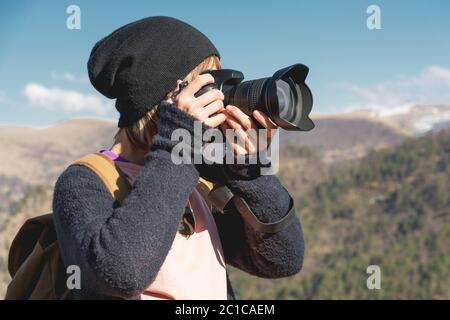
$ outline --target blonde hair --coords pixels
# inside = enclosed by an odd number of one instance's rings
[[[158,125],[157,112],[158,106],[154,106],[141,118],[130,126],[125,128],[120,128],[116,133],[114,137],[114,143],[116,143],[118,135],[122,132],[124,132],[133,149],[147,151],[149,148],[154,135],[158,132]],[[189,73],[183,80],[190,82],[203,71],[211,69],[221,69],[220,61],[218,57],[213,55],[206,58]],[[173,93],[174,90],[166,94],[165,99],[168,99]]]

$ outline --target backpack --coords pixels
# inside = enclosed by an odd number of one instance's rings
[[[60,255],[52,213],[49,213],[26,220],[15,237],[10,247],[8,259],[8,270],[12,279],[7,289],[5,300],[59,300],[70,299],[70,292],[66,284],[67,275]],[[131,188],[128,182],[121,174],[114,161],[101,153],[92,153],[72,163],[86,166],[97,174],[116,200],[121,203],[128,194]],[[212,183],[200,178],[197,189],[205,199],[212,187]]]

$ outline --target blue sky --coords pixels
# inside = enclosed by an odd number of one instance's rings
[[[84,1],[39,0],[29,1],[0,2],[0,123],[43,126],[70,118],[93,117],[116,119],[118,115],[113,106],[113,102],[103,97],[94,90],[87,79],[86,61],[94,43],[122,25],[146,16],[159,15],[173,16],[192,24],[203,32],[215,43],[222,55],[223,66],[243,71],[247,79],[268,76],[281,67],[300,62],[310,66],[308,81],[315,97],[314,112],[333,112],[363,107],[378,108],[391,108],[409,103],[450,103],[450,1],[391,1],[361,0],[333,1],[329,0],[303,1],[299,0],[257,1],[180,1],[176,0],[164,1]],[[369,30],[366,25],[366,9],[373,3],[381,8],[381,30]],[[81,8],[81,30],[70,30],[66,28],[67,8],[72,3]]]

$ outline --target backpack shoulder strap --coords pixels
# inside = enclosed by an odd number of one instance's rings
[[[80,159],[76,160],[73,164],[84,165],[96,173],[107,187],[113,196],[121,203],[130,191],[131,187],[126,179],[121,174],[120,170],[115,163],[111,159],[99,152],[86,155]],[[203,178],[200,177],[196,188],[206,201],[211,210],[213,203],[208,196],[214,185],[213,183]]]
[[[121,203],[131,190],[131,187],[127,180],[122,176],[120,170],[114,162],[114,161],[109,158],[98,151],[97,153],[88,154],[80,159],[76,160],[73,164],[82,165],[87,167],[97,174],[102,181],[115,199]]]
[[[213,203],[210,200],[208,196],[210,192],[214,185],[213,183],[201,177],[200,177],[198,181],[198,183],[196,187],[197,191],[199,192],[206,202],[210,210],[212,210]]]

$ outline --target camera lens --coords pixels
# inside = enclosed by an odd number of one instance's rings
[[[285,79],[280,79],[276,80],[276,89],[278,101],[278,107],[279,117],[291,123],[298,123],[300,120],[302,114],[303,102],[299,85],[294,82],[290,77]]]
[[[313,128],[314,124],[309,117],[311,110],[313,101],[311,91],[305,83],[309,68],[301,64],[296,64],[279,70],[272,77],[256,79],[257,80],[242,81],[244,77],[242,73],[235,70],[218,70],[210,71],[214,76],[225,97],[224,101],[225,105],[229,104],[240,108],[246,115],[252,116],[253,110],[259,110],[263,112],[268,116],[280,127],[287,130],[300,130],[307,131]]]
[[[224,92],[226,98],[225,100],[227,104],[231,104],[237,106],[245,113],[250,116],[252,115],[252,112],[261,106],[261,98],[263,95],[263,90],[266,83],[269,78],[256,79],[258,80],[245,81],[239,84],[234,87],[228,92]],[[264,109],[263,111],[267,113]]]

